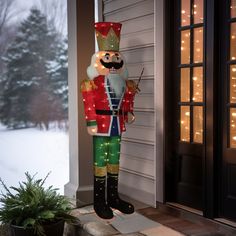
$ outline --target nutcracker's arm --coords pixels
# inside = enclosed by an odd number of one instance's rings
[[[126,114],[124,118],[127,123],[131,123],[135,120],[134,111],[134,98],[137,91],[137,87],[136,83],[132,80],[127,80],[126,83],[126,90],[124,98],[125,102],[125,108]]]
[[[86,79],[81,82],[81,86],[80,87],[83,99],[85,116],[88,132],[91,135],[93,135],[97,133],[97,128],[96,115],[94,99],[94,92],[96,88],[96,86],[94,83],[94,81]]]

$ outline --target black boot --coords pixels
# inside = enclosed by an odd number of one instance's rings
[[[105,219],[109,219],[113,218],[113,213],[111,209],[107,204],[105,198],[105,193],[106,177],[98,177],[94,176],[94,209],[97,215],[102,218]]]
[[[128,214],[132,214],[134,211],[134,206],[131,204],[121,199],[120,198],[118,194],[118,175],[110,174],[108,174],[107,179],[107,200],[109,207],[115,208],[116,209],[123,213]]]

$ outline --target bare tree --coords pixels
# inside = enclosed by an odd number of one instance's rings
[[[67,1],[65,0],[46,0],[48,1],[42,0],[38,0],[35,6],[40,9],[41,12],[47,16],[48,22],[50,24],[54,27],[56,28],[57,32],[58,32],[63,35],[68,32],[67,31],[66,29],[67,27]]]
[[[1,76],[3,73],[4,69],[4,65],[2,60],[2,56],[3,56],[10,42],[11,42],[15,35],[16,31],[16,24],[14,25],[11,21],[14,17],[16,13],[16,8],[14,8],[14,3],[17,1],[13,0],[0,0],[0,79],[1,81]]]
[[[13,5],[15,1],[16,0],[0,0],[0,36],[2,35],[3,31],[4,28],[10,19],[13,15],[14,14]]]

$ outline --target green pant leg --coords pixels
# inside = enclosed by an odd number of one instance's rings
[[[109,137],[97,136],[93,136],[93,153],[94,171],[94,175],[99,177],[106,176],[107,168],[107,162],[109,147]]]
[[[111,174],[118,174],[119,170],[120,152],[120,147],[121,137],[119,136],[113,136],[115,137],[110,137],[109,142],[109,153],[108,158],[107,171]]]

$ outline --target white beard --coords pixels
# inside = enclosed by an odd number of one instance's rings
[[[118,74],[108,74],[107,78],[109,79],[109,83],[110,83],[111,90],[115,92],[116,97],[121,97],[124,91],[125,87],[125,80]]]

